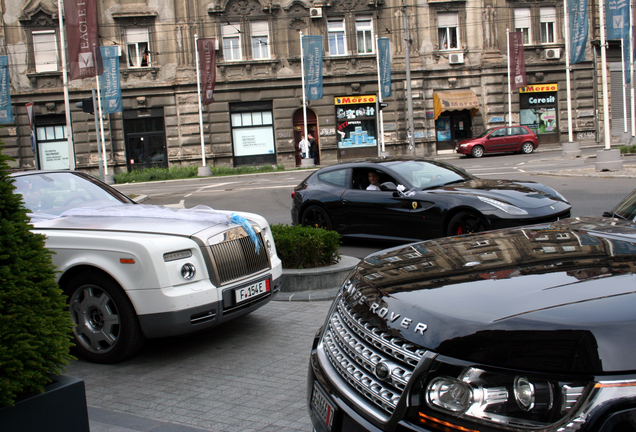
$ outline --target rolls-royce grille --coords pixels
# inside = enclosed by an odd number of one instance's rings
[[[416,366],[426,351],[421,348],[372,325],[347,306],[343,298],[341,297],[333,314],[330,318],[323,339],[325,352],[332,365],[345,380],[362,395],[386,413],[392,414]]]
[[[211,251],[219,284],[222,285],[245,277],[270,267],[268,252],[262,237],[262,233],[257,233],[262,244],[257,255],[254,244],[248,235],[237,239],[227,240],[210,246]]]

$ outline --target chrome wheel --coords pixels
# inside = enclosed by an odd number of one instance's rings
[[[481,146],[474,146],[471,151],[471,155],[476,158],[479,158],[483,156],[484,154],[484,148]]]
[[[534,145],[530,142],[526,142],[522,145],[521,149],[522,153],[527,154],[529,154],[533,152],[534,150]]]
[[[94,353],[104,353],[112,349],[118,339],[121,325],[116,305],[111,297],[104,291],[96,286],[85,286],[74,292],[70,300],[70,309],[73,320],[76,326],[74,330],[77,341],[86,349]]]
[[[89,271],[73,278],[65,287],[65,292],[69,298],[69,312],[74,323],[73,334],[76,344],[74,350],[80,356],[97,363],[113,363],[121,361],[131,356],[141,348],[145,339],[141,330],[135,310],[126,294],[116,282],[106,275],[96,271]]]

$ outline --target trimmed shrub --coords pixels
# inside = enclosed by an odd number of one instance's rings
[[[13,406],[17,397],[24,393],[35,391],[44,392],[44,385],[52,381],[46,374],[59,375],[72,358],[70,354],[72,322],[67,309],[65,298],[55,279],[55,268],[51,260],[51,252],[45,249],[45,236],[31,232],[29,222],[21,196],[13,193],[14,187],[7,162],[10,158],[2,153],[3,146],[0,141],[0,407]]]
[[[636,153],[636,145],[631,145],[629,146],[621,146],[619,147],[621,154],[629,154]]]
[[[300,226],[292,226],[284,224],[271,225],[271,227],[277,252],[281,260],[284,268],[293,269],[303,269],[328,266],[338,262],[340,258],[338,250],[341,243],[341,237],[339,233],[319,228]]]

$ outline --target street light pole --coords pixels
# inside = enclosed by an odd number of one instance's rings
[[[409,150],[412,156],[415,156],[414,139],[413,108],[410,67],[410,42],[408,21],[406,4],[406,0],[403,0],[403,22],[404,30],[405,52],[406,83],[407,91],[408,133]]]

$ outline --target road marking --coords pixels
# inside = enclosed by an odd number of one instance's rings
[[[163,207],[178,208],[185,208],[185,200],[179,200],[181,201],[177,204],[167,204],[163,205]]]
[[[270,189],[283,188],[293,188],[297,186],[297,185],[293,184],[295,185],[286,185],[272,186],[250,187],[241,187],[225,189],[224,191],[233,191],[254,190]],[[221,192],[216,190],[214,191],[211,192]]]
[[[234,184],[239,182],[225,182],[223,183],[213,184],[211,185],[203,186],[188,194],[183,197],[187,198],[198,192],[199,192],[205,189],[211,188],[228,185],[229,184]]]

